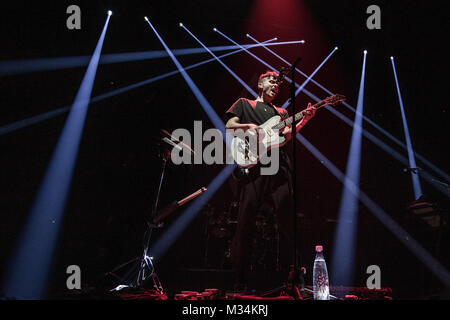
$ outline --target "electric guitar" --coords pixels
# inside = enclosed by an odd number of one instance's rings
[[[304,117],[305,110],[296,113],[294,117],[290,117],[282,121],[280,116],[274,116],[259,126],[258,129],[259,137],[254,130],[248,130],[245,133],[242,131],[234,136],[231,142],[231,153],[236,164],[242,168],[250,168],[257,164],[260,160],[270,149],[283,146],[286,142],[286,138],[280,134],[286,126],[290,125],[299,121]],[[337,94],[329,97],[311,106],[316,109],[320,109],[326,105],[335,105],[341,101],[345,100],[345,96]]]

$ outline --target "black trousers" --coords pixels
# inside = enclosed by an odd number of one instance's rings
[[[254,239],[256,227],[256,216],[263,206],[269,206],[279,228],[279,265],[282,270],[288,270],[289,266],[293,264],[294,260],[293,245],[294,245],[293,228],[294,220],[292,210],[292,187],[289,166],[280,167],[279,172],[275,175],[260,175],[260,171],[258,167],[253,167],[250,171],[249,175],[242,179],[241,184],[241,195],[239,204],[238,221],[231,248],[233,269],[237,272],[237,283],[246,283],[246,273],[249,267],[253,239]]]

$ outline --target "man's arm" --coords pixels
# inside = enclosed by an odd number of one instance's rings
[[[226,125],[226,129],[242,129],[245,131],[249,129],[256,129],[258,126],[252,123],[243,123],[245,124],[240,123],[240,118],[236,116],[234,116],[227,121]]]

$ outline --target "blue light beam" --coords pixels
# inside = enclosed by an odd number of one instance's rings
[[[104,27],[70,112],[40,187],[31,208],[30,217],[22,233],[15,256],[6,271],[8,275],[5,286],[5,295],[19,299],[40,299],[44,297],[55,247],[63,217],[63,214],[72,176],[85,119],[102,47],[111,15],[108,14]]]
[[[401,141],[388,132],[369,118],[363,115],[363,119],[371,125],[380,132],[402,148],[407,149],[407,146]],[[417,153],[414,153],[416,157],[441,177],[450,183],[450,176],[442,170],[436,166],[424,157]],[[271,53],[280,60],[284,62],[289,65],[289,62],[263,44],[262,47]],[[311,79],[311,82],[330,95],[335,95],[332,92],[313,79]],[[344,101],[342,104],[350,110],[356,113],[356,109]],[[298,69],[295,70],[299,73],[308,79],[308,75]],[[246,35],[256,43],[261,44],[260,42],[248,34]],[[334,48],[337,50],[338,48]]]
[[[70,106],[65,106],[60,108],[44,113],[11,123],[0,127],[0,136],[29,126],[40,122],[46,120],[53,118],[70,110]],[[179,69],[133,84],[99,95],[91,99],[91,103],[97,102],[137,88],[171,76],[180,73]],[[214,57],[206,60],[193,64],[184,68],[186,71],[206,64],[215,60]],[[272,45],[283,45],[300,43],[299,41],[295,41],[268,43],[277,39],[274,38],[263,42],[263,44]],[[235,54],[244,50],[243,49],[239,49],[219,56],[221,58]],[[252,45],[251,48],[261,46],[259,45]]]
[[[252,94],[255,99],[258,96],[256,92],[252,89],[234,72],[224,63],[207,47],[183,25],[181,27],[192,37],[209,53],[213,56],[214,59],[218,62],[236,79],[246,90]]]
[[[254,58],[259,61],[268,68],[275,71],[279,72],[279,70],[275,68],[254,54],[249,51],[227,36],[219,30],[216,28],[214,28],[213,31],[219,34],[226,39],[232,43],[238,46],[242,49],[248,54]],[[290,82],[292,82],[292,80],[287,77],[284,78]]]
[[[359,127],[363,134],[378,146],[398,160],[407,166],[409,162],[405,162],[405,158],[397,152],[392,148],[368,132]],[[425,171],[422,172],[422,177],[433,186],[447,196],[450,196],[450,190],[441,184],[431,175]],[[325,107],[330,111],[344,121],[344,122],[353,127],[354,123],[349,119],[334,109],[329,107]],[[246,50],[244,50],[257,60],[272,70],[277,70],[269,64],[260,58]],[[304,88],[303,87],[303,92],[311,98],[317,102],[321,100],[316,96]],[[237,45],[237,43],[225,35],[221,32],[215,28],[215,31],[220,34],[225,38]],[[287,81],[291,81],[290,79],[286,77]],[[308,77],[306,74],[302,73],[304,76]],[[353,109],[355,113],[356,113],[356,109]],[[285,59],[284,61],[288,63]],[[363,119],[365,117],[362,115]]]
[[[278,70],[269,64],[265,61],[254,54],[243,48],[244,51],[260,62],[268,68],[275,71],[279,72]],[[216,28],[214,28],[214,31],[220,34],[221,36],[230,41],[230,42],[239,46],[239,44],[224,34]],[[316,73],[320,68],[337,49],[336,47],[332,52],[316,70]],[[285,77],[285,78],[288,82],[292,83],[292,81],[289,77]],[[297,94],[301,91],[305,91],[304,86],[307,83],[304,83],[302,90],[298,90]],[[294,85],[298,88],[302,87],[296,83]],[[312,80],[312,76],[307,80],[308,81]],[[260,44],[264,47],[265,46],[260,43],[258,44]],[[285,62],[289,65],[290,65],[287,61]],[[307,78],[309,77],[305,75]],[[288,106],[286,104],[286,103],[284,105]],[[301,42],[304,43],[304,41]]]
[[[382,149],[407,166],[409,165],[408,161],[405,161],[405,158],[392,148],[365,130],[361,128],[363,135]],[[446,185],[440,182],[433,176],[425,170],[421,170],[421,174],[424,179],[434,187],[442,193],[448,197],[450,197],[450,188]],[[327,106],[324,108],[326,108],[349,125],[353,127],[353,122],[336,110]],[[321,100],[316,96],[307,90],[308,89],[303,88],[303,92],[311,98],[317,102]],[[253,54],[248,52],[252,56],[263,64],[272,69],[275,69],[266,62]],[[236,43],[232,40],[218,30],[215,30],[231,42]],[[287,81],[291,81],[290,79],[286,77]],[[357,109],[354,109],[350,106],[354,110],[355,114]],[[363,114],[362,116],[364,119],[365,117]],[[345,105],[345,102],[342,103]]]
[[[407,122],[402,98],[398,81],[398,79],[393,57],[391,58],[391,62],[395,79],[396,87],[400,106],[405,137],[408,155],[409,168],[417,168],[414,156],[414,151],[412,145],[411,139]],[[411,171],[411,175],[414,193],[415,200],[419,198],[422,194],[422,189],[420,181],[418,174]]]
[[[333,248],[332,259],[331,278],[335,284],[349,286],[353,286],[354,261],[356,246],[356,238],[358,215],[359,189],[354,193],[344,187],[342,193],[338,215],[338,219]],[[360,182],[361,146],[362,138],[362,125],[363,103],[365,78],[366,60],[366,53],[364,53],[362,69],[358,99],[349,153],[346,168],[346,180],[351,181],[354,185],[358,186]]]
[[[315,75],[321,68],[326,62],[334,53],[337,49],[337,47],[336,46],[333,50],[321,63],[313,72],[310,76],[308,76],[306,80],[301,84],[295,92],[295,96],[296,96],[301,92],[302,92],[304,88],[312,79]],[[288,98],[282,106],[283,109],[287,108],[287,107],[289,104],[289,100]],[[295,69],[298,70],[298,68]]]
[[[151,251],[155,260],[159,260],[167,251],[170,246],[174,243],[196,215],[204,206],[226,180],[236,167],[236,164],[228,164],[213,180],[208,186],[206,192],[200,196],[184,211],[180,215],[176,221],[171,226],[153,245]]]
[[[301,135],[297,133],[297,138],[317,159],[329,169],[331,173],[337,177],[354,195],[359,196],[361,201],[387,228],[431,270],[440,279],[448,286],[450,283],[450,273],[432,256],[413,239],[374,202],[361,190],[351,181],[345,177],[343,173],[336,167],[313,146]],[[304,88],[303,91],[310,97],[317,101],[321,100]],[[386,147],[393,151],[394,150],[372,135],[369,135],[376,141],[380,142],[380,146]],[[259,61],[275,71],[275,69],[257,56],[250,54],[253,56]],[[328,110],[333,111],[333,114],[344,116],[332,108],[327,106]],[[236,43],[216,29],[214,31],[218,32],[233,43]],[[347,118],[348,121],[346,123],[352,126],[357,127],[352,121]],[[364,133],[368,134],[359,126],[359,130]],[[400,154],[398,158],[402,158]],[[359,115],[363,117],[361,113]]]
[[[381,149],[403,164],[403,165],[408,166],[408,159],[401,154],[397,151],[369,132],[361,128],[361,131],[364,136]],[[426,181],[432,186],[446,196],[450,198],[450,190],[447,185],[444,184],[438,180],[431,174],[424,170],[420,170],[422,178]],[[353,128],[356,124],[351,120],[347,117],[333,108],[329,106],[325,106],[324,108]],[[304,89],[303,92],[315,101],[320,101],[320,99],[306,89]]]
[[[235,164],[228,164],[211,183],[207,188],[207,191],[198,198],[194,202],[177,220],[168,231],[165,232],[152,248],[152,255],[156,261],[159,259],[179,236],[182,232],[201,209],[228,177],[235,168]],[[222,132],[222,138],[226,140],[225,124],[224,124],[190,77],[183,68],[149,20],[146,19],[147,22],[179,70],[186,82],[215,127]],[[203,156],[199,153],[198,152],[199,157]]]
[[[87,66],[90,62],[91,56],[87,55],[81,56],[58,57],[48,58],[25,59],[15,60],[6,60],[0,61],[0,76],[6,76],[45,71],[50,71]],[[98,64],[109,64],[129,62],[140,61],[170,57],[165,50],[155,50],[153,51],[130,52],[122,53],[103,54],[100,59]],[[202,48],[184,48],[180,49],[173,49],[172,51],[175,56],[191,55],[204,53],[206,51]],[[235,45],[229,46],[216,46],[208,48],[214,52],[226,51],[240,48]],[[242,46],[248,49],[254,47],[254,44],[246,44]]]
[[[186,82],[196,98],[212,122],[215,127],[222,133],[222,137],[225,138],[226,134],[225,125],[196,85],[192,79],[187,73],[175,56],[173,54],[159,34],[149,20],[147,18],[147,22],[167,52]]]
[[[300,134],[297,134],[297,139],[339,180],[343,183],[345,188],[355,195],[358,195],[360,200],[374,216],[404,244],[406,248],[410,250],[419,260],[447,286],[450,285],[450,272],[426,250],[415,240],[399,225],[379,206],[372,200],[350,180],[328,159],[304,137]]]

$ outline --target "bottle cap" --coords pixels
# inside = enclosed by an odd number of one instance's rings
[[[315,248],[315,251],[318,252],[322,252],[323,251],[323,247],[321,245],[317,245]]]

